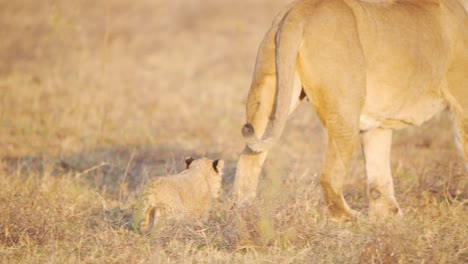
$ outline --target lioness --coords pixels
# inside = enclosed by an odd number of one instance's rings
[[[367,189],[370,204],[369,213],[379,216],[402,213],[395,198],[389,159],[391,146],[392,130],[412,125],[419,125],[447,107],[453,114],[458,144],[466,163],[468,159],[468,31],[467,0],[299,0],[290,5],[278,15],[260,46],[251,88],[248,96],[246,117],[247,121],[242,130],[246,145],[237,166],[235,182],[235,193],[240,204],[255,196],[258,178],[268,150],[279,138],[285,126],[288,116],[303,98],[307,97],[315,109],[328,134],[328,142],[323,169],[320,180],[325,200],[333,217],[354,217],[357,213],[349,207],[342,195],[343,180],[354,149],[361,138],[366,163]]]
[[[194,159],[190,157],[185,160],[187,169],[178,174],[165,177],[156,177],[150,180],[146,187],[141,199],[140,206],[142,207],[140,211],[143,215],[141,218],[140,231],[145,234],[150,232],[153,226],[161,215],[176,216],[202,216],[209,207],[212,200],[219,197],[221,191],[222,173],[224,164],[224,160],[211,160],[206,158]]]

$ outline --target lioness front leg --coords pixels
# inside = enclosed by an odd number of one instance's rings
[[[367,177],[367,193],[369,200],[369,215],[380,217],[397,214],[398,215],[402,215],[402,211],[401,211],[394,195],[393,179],[392,178],[390,164],[390,157],[392,134],[392,130],[376,128],[365,132],[362,135],[362,141]]]

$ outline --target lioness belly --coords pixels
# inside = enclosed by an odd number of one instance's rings
[[[360,130],[364,131],[379,127],[380,128],[398,129],[414,125],[418,126],[433,117],[433,116],[446,108],[447,104],[443,98],[435,98],[433,99],[422,100],[415,102],[409,102],[402,106],[393,108],[389,106],[386,110],[368,109],[365,106],[360,116]]]

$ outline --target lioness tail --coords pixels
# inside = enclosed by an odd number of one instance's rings
[[[256,137],[254,127],[249,123],[245,124],[242,129],[242,133],[248,147],[255,152],[263,152],[271,148],[278,140],[283,131],[289,114],[293,93],[294,77],[296,69],[296,62],[303,32],[302,25],[288,21],[288,16],[291,10],[284,15],[279,23],[275,41],[276,48],[275,49],[276,79],[277,79],[275,105],[272,118],[270,118],[265,131],[261,139]]]
[[[242,134],[247,145],[252,151],[257,152],[262,152],[267,150],[271,148],[276,142],[276,138],[268,137],[270,138],[264,139],[259,139],[256,137],[254,127],[249,123],[248,123],[243,126],[242,130]]]

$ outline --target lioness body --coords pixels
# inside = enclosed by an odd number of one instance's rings
[[[382,215],[401,212],[395,198],[389,162],[392,129],[398,129],[410,125],[419,125],[444,109],[449,108],[454,114],[459,141],[464,159],[468,160],[468,18],[464,6],[467,0],[430,0],[370,1],[348,0],[301,0],[291,5],[278,16],[260,47],[253,80],[247,103],[247,123],[242,130],[248,146],[240,157],[236,174],[235,191],[239,199],[244,200],[255,196],[257,181],[268,150],[277,141],[283,130],[288,116],[305,96],[310,100],[327,131],[328,145],[321,181],[325,199],[333,216],[355,216],[355,212],[349,208],[342,195],[342,185],[347,166],[361,134],[368,179],[368,191],[371,213]]]
[[[164,177],[155,177],[149,181],[143,193],[141,203],[143,216],[140,228],[143,233],[148,233],[161,215],[174,216],[201,216],[205,214],[213,199],[218,197],[221,191],[223,160],[217,160],[215,161],[204,158],[195,160],[187,158],[187,169],[176,175],[172,175]]]

